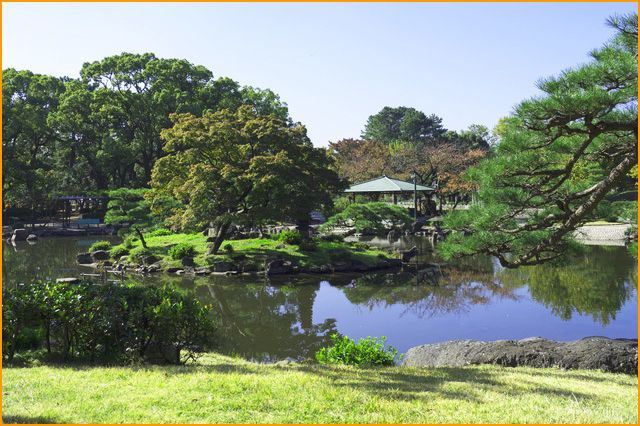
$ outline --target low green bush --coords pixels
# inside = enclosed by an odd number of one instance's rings
[[[179,243],[169,249],[168,253],[171,258],[175,260],[180,260],[186,257],[193,257],[196,252],[195,248],[192,244],[186,243]]]
[[[134,242],[138,241],[138,238],[132,236],[128,236],[124,238],[122,245],[126,248],[130,250],[134,248],[135,246]]]
[[[298,245],[300,250],[302,251],[311,252],[316,251],[318,247],[317,243],[313,240],[308,239],[301,241]]]
[[[110,283],[98,285],[89,282],[71,283],[49,281],[3,287],[3,310],[2,315],[3,357],[10,362],[18,352],[33,349],[44,349],[65,359],[75,358],[92,362],[127,363],[139,360],[174,363],[181,363],[193,358],[213,343],[214,325],[209,315],[210,309],[203,305],[192,295],[188,295],[175,288],[166,286],[161,287],[132,284]]]
[[[286,244],[293,245],[298,245],[303,240],[303,236],[299,231],[295,230],[286,230],[279,233],[278,237],[278,241],[280,241]]]
[[[369,337],[363,339],[359,339],[358,343],[346,336],[339,336],[337,333],[330,336],[333,344],[316,352],[315,356],[317,361],[322,364],[341,364],[363,366],[395,365],[395,360],[398,354],[398,350],[390,346],[385,347],[386,337],[375,338]]]
[[[359,251],[365,251],[370,249],[371,248],[369,244],[362,242],[355,242],[351,244],[352,246],[353,247]]]
[[[234,252],[234,248],[233,247],[230,243],[227,243],[223,245],[222,248],[226,253],[232,253]]]
[[[90,246],[89,251],[92,252],[100,250],[106,250],[106,251],[110,250],[112,246],[111,242],[102,240],[104,241],[98,241],[94,243]]]
[[[113,247],[110,251],[110,257],[114,259],[118,259],[121,257],[129,254],[129,249],[128,249],[122,245],[120,245]]]
[[[142,247],[137,247],[131,250],[130,251],[129,256],[130,260],[138,263],[142,262],[143,258],[152,254],[150,250]]]
[[[344,242],[344,237],[340,235],[336,234],[325,234],[327,235],[322,235],[320,238],[321,240],[331,242]]]
[[[147,234],[147,236],[151,237],[162,236],[166,236],[174,234],[169,229],[163,228],[159,228],[157,229],[152,231]]]

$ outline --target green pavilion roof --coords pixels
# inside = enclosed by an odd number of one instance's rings
[[[414,183],[391,178],[383,176],[378,178],[353,185],[344,192],[350,193],[385,193],[414,192]],[[416,185],[417,191],[434,191],[434,188],[422,185]]]

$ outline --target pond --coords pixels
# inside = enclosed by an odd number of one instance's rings
[[[280,277],[192,277],[163,275],[139,280],[152,285],[171,283],[192,292],[203,302],[210,305],[218,323],[219,351],[262,361],[312,356],[319,347],[327,344],[331,333],[337,332],[356,338],[371,336],[387,336],[387,342],[403,352],[416,345],[455,339],[475,339],[479,340],[516,339],[535,336],[564,341],[595,335],[630,338],[637,337],[637,264],[624,247],[591,246],[569,256],[563,264],[548,264],[514,270],[503,269],[493,258],[480,256],[442,265],[438,274],[424,277],[412,272],[380,272],[363,274],[303,275]],[[3,283],[9,285],[41,279],[75,276],[93,271],[75,264],[75,256],[103,237],[41,239],[35,244],[22,243],[16,246],[4,242],[3,259]],[[423,262],[438,262],[427,239],[406,237],[391,245],[395,248],[419,246],[418,269]],[[383,239],[369,239],[370,244],[386,246],[391,244]]]

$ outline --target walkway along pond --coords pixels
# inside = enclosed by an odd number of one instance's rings
[[[604,336],[616,338],[635,338],[637,334],[637,265],[624,247],[591,246],[572,256],[562,265],[544,265],[505,271],[494,259],[479,256],[444,266],[440,277],[418,277],[415,273],[382,271],[361,274],[303,275],[273,277],[175,276],[164,275],[139,278],[145,284],[171,283],[193,292],[195,297],[212,306],[218,322],[221,352],[237,354],[250,359],[270,361],[291,357],[295,359],[307,357],[320,347],[327,344],[329,334],[339,332],[354,338],[387,335],[387,342],[403,352],[416,345],[459,339],[491,340],[502,339],[518,339],[535,336],[562,341],[574,340],[588,336]],[[75,264],[76,254],[85,251],[94,242],[105,237],[70,237],[66,238],[43,238],[35,243],[3,244],[3,285],[14,285],[40,279],[74,276],[93,270]],[[396,248],[420,247],[417,262],[436,262],[427,239],[406,237],[394,244]],[[373,239],[370,244],[389,244],[384,240]]]

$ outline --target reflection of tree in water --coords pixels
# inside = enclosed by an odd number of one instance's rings
[[[616,314],[633,295],[637,284],[637,265],[624,251],[623,247],[589,247],[575,253],[568,254],[562,265],[546,264],[516,269],[504,269],[496,274],[507,286],[514,288],[527,285],[533,299],[541,303],[562,319],[569,320],[574,314],[589,315],[596,321],[604,325],[615,319]]]
[[[205,302],[211,305],[216,315],[222,338],[220,342],[222,351],[231,352],[250,358],[265,360],[291,357],[295,358],[312,356],[315,351],[329,342],[329,334],[336,331],[335,319],[328,319],[320,324],[313,324],[312,317],[313,313],[312,308],[319,285],[315,280],[316,284],[304,284],[293,287],[267,284],[209,284],[197,288],[199,297]]]
[[[455,267],[442,267],[428,275],[418,272],[403,272],[392,274],[376,274],[366,275],[355,279],[343,289],[346,296],[352,303],[363,305],[371,309],[375,307],[401,304],[405,307],[405,312],[411,312],[420,317],[429,317],[449,313],[458,313],[467,311],[471,305],[485,305],[498,298],[517,299],[512,289],[505,288],[498,282],[494,281],[492,273],[486,272],[462,265]]]

